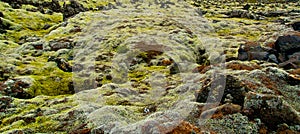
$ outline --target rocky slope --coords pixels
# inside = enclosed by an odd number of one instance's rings
[[[122,1],[64,0],[2,0],[0,4],[0,48],[1,53],[0,74],[0,133],[7,133],[160,133],[296,133],[300,132],[300,67],[300,41],[299,24],[300,20],[299,1],[287,1],[280,3],[267,2],[263,3],[244,3],[234,2],[185,0],[153,1],[128,0]]]

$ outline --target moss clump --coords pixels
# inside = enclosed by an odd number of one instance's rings
[[[35,81],[28,91],[31,95],[35,96],[40,95],[54,95],[69,94],[73,94],[75,90],[71,89],[70,88],[70,87],[72,80],[70,76],[70,74],[57,73],[50,76],[32,76],[35,80]]]
[[[47,68],[43,68],[43,71],[36,73],[39,75],[35,75],[31,76],[35,79],[35,81],[33,85],[28,91],[31,95],[35,96],[43,94],[46,95],[53,95],[72,94],[74,93],[74,88],[73,90],[71,86],[72,82],[72,74],[67,72],[64,72],[56,68],[46,67]]]
[[[27,92],[33,96],[42,95],[48,95],[53,96],[58,95],[69,94],[73,94],[74,90],[72,86],[72,73],[68,72],[64,72],[58,68],[54,62],[47,62],[47,61],[43,54],[42,56],[35,58],[35,61],[30,62],[30,64],[23,64],[17,67],[21,70],[28,68],[32,68],[33,70],[33,74],[29,77],[32,77],[34,80],[30,88],[26,90]]]
[[[45,29],[44,28],[46,24],[52,26],[59,23],[63,21],[62,14],[60,13],[53,13],[52,15],[39,13],[40,12],[30,12],[23,9],[15,9],[11,8],[8,4],[1,2],[0,3],[0,9],[4,9],[2,11],[4,15],[4,20],[8,20],[6,21],[10,23],[10,29],[12,30],[8,30],[6,31],[8,32],[1,36],[1,39],[7,39],[16,42],[18,42],[21,37],[30,36],[43,36],[48,33],[49,33],[49,30]]]

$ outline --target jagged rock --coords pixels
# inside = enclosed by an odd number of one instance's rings
[[[298,53],[295,53],[291,55],[290,55],[288,60],[283,62],[279,64],[279,67],[284,67],[282,68],[289,69],[293,68],[295,69],[300,68],[300,52],[296,52]]]
[[[26,4],[31,5],[32,5],[39,8],[39,10],[43,10],[44,8],[48,8],[56,12],[61,12],[61,6],[59,4],[58,0],[44,1],[40,1],[24,0],[3,0],[3,2],[7,2],[8,3],[14,8],[21,8],[23,4],[26,5]],[[43,13],[43,12],[44,11],[40,12]]]
[[[12,78],[14,75],[13,73],[17,72],[16,71],[16,67],[14,65],[8,64],[0,64],[0,80],[4,81],[10,79],[8,78]]]
[[[40,40],[40,37],[34,36],[30,37],[24,36],[20,38],[18,44],[22,45],[23,44],[27,42],[36,42]]]
[[[200,114],[202,115],[198,116],[198,115],[194,117],[197,118],[205,119],[209,117],[205,117],[208,116],[212,116],[209,118],[214,119],[220,119],[227,115],[233,114],[241,112],[241,106],[239,105],[234,104],[230,103],[226,103],[226,104],[220,106],[214,107],[210,109],[209,108],[205,109],[202,109],[205,107],[201,107],[197,108],[201,111]]]
[[[31,76],[34,82],[28,91],[36,97],[29,99],[0,99],[0,133],[194,133],[258,133],[258,119],[250,120],[244,115],[240,114],[240,110],[244,102],[245,94],[250,91],[276,95],[280,95],[295,108],[299,109],[298,98],[299,80],[296,74],[290,75],[283,70],[277,69],[278,65],[256,60],[267,60],[276,62],[276,55],[268,56],[271,51],[262,47],[241,48],[240,59],[254,61],[232,61],[225,63],[221,63],[218,56],[223,52],[224,47],[237,51],[239,42],[255,39],[262,35],[268,35],[272,33],[274,37],[282,33],[275,30],[281,29],[273,22],[248,20],[243,18],[249,18],[262,17],[256,14],[256,7],[259,11],[263,6],[253,6],[250,11],[237,12],[237,17],[244,17],[232,19],[222,16],[233,3],[225,3],[220,6],[220,2],[210,1],[208,5],[198,4],[199,8],[190,7],[186,2],[173,0],[165,2],[157,1],[152,2],[137,0],[106,2],[91,0],[80,0],[66,1],[62,9],[63,1],[55,0],[51,1],[47,0],[5,0],[0,2],[5,18],[1,19],[11,25],[6,33],[0,36],[1,40],[8,40],[22,44],[9,45],[5,43],[1,44],[1,60],[0,75],[3,82],[11,80],[19,75]],[[211,94],[218,95],[218,87],[225,88],[224,96],[220,97],[221,104],[204,111],[194,107],[200,105],[207,106],[207,103],[199,103],[194,101],[204,102],[208,97],[217,103],[219,97],[207,95],[209,91],[217,91]],[[193,108],[204,115],[216,110],[209,122],[208,127],[203,128],[196,122],[189,121],[200,119],[192,116],[186,120]],[[218,38],[215,34],[222,30],[232,36],[210,42],[206,40]],[[210,75],[225,71],[226,77],[222,75],[211,78]],[[201,17],[207,16],[214,18],[213,24]],[[278,130],[286,131],[286,125],[282,125]],[[27,39],[35,35],[41,40]],[[202,13],[203,5],[211,8],[205,8],[206,14]],[[222,79],[227,80],[227,84],[222,87]],[[216,61],[209,65],[209,58]],[[197,96],[193,95],[198,88],[202,92],[196,92]],[[298,55],[288,55],[289,59]],[[13,56],[12,53],[18,53],[19,56]],[[216,30],[211,25],[218,25]],[[13,9],[7,3],[14,7],[19,9]],[[61,22],[63,15],[65,22]],[[46,62],[49,55],[49,61],[55,62]]]
[[[256,118],[260,118],[267,126],[273,130],[277,128],[277,125],[284,123],[286,123],[292,125],[300,124],[300,117],[297,111],[290,106],[287,102],[283,100],[281,96],[272,95],[268,94],[261,94],[252,92],[248,92],[250,93],[247,93],[243,107],[243,110],[245,114],[249,117],[253,119]]]
[[[188,122],[184,121],[182,121],[179,125],[170,132],[166,133],[169,134],[185,134],[196,133],[200,133],[202,132],[201,129],[200,129],[193,125]],[[212,132],[211,132],[209,133],[214,133]]]

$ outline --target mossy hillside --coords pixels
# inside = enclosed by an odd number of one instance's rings
[[[18,42],[21,37],[25,37],[36,36],[41,37],[45,35],[49,32],[49,30],[45,30],[43,29],[46,24],[52,26],[61,22],[62,22],[62,14],[58,13],[53,13],[52,15],[39,13],[40,12],[30,12],[23,9],[15,9],[11,8],[8,4],[1,2],[0,3],[0,9],[4,9],[2,11],[4,15],[4,19],[11,23],[11,27],[9,27],[13,30],[7,30],[7,33],[6,33],[0,37],[3,39],[7,39],[16,42]]]

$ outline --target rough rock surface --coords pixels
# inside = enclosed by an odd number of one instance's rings
[[[186,0],[171,0],[165,1],[149,0],[145,1],[139,0],[64,0],[2,0],[0,4],[0,89],[0,133],[69,133],[74,134],[105,133],[166,133],[170,134],[211,133],[300,133],[300,107],[299,38],[298,23],[300,18],[299,11],[294,7],[299,7],[299,2],[291,1],[274,3],[270,2],[253,3],[214,1]]]

